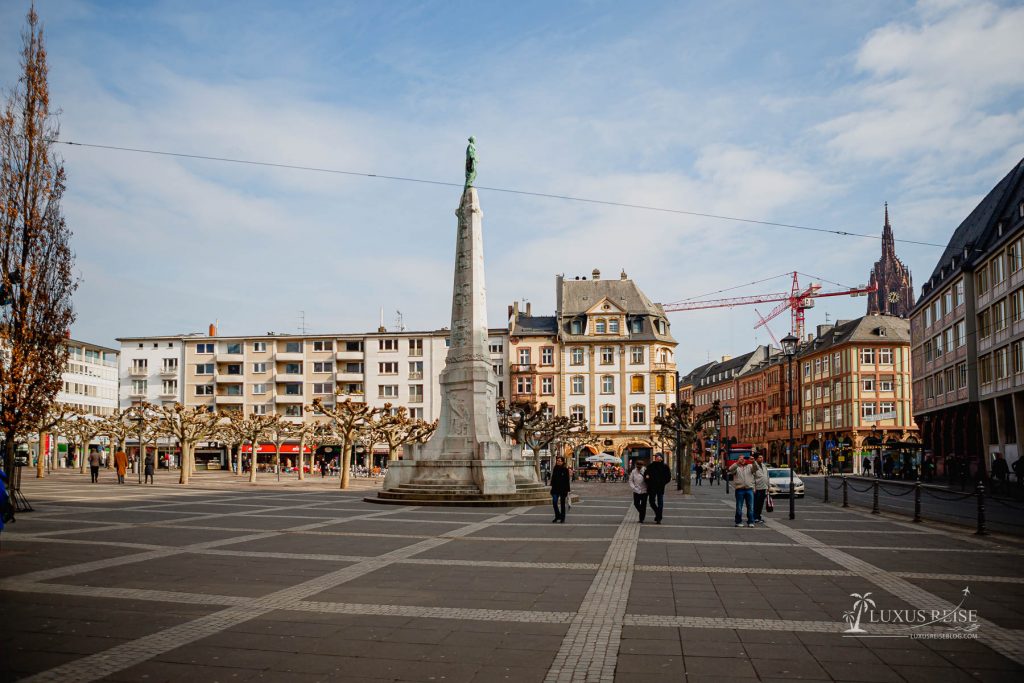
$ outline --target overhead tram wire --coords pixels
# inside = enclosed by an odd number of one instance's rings
[[[856,237],[879,240],[882,236],[839,230],[693,211],[646,205],[505,188],[475,185],[477,189],[516,195],[555,199],[598,205],[688,216],[770,227],[776,227],[828,234],[845,237]],[[78,147],[228,163],[360,177],[451,187],[463,187],[462,183],[309,166],[204,155],[63,140],[50,140],[54,143]],[[917,240],[896,239],[895,242],[946,249],[947,245]]]
[[[738,285],[709,292],[699,295],[690,296],[667,304],[668,305],[683,303],[697,299],[701,299],[705,297],[738,289],[758,284],[785,277],[791,277],[792,271],[778,275]]]

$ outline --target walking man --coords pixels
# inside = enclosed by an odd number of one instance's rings
[[[89,453],[88,458],[91,476],[91,483],[98,483],[98,479],[101,462],[101,456],[99,452],[94,451]]]
[[[643,462],[638,460],[634,464],[629,476],[629,484],[633,492],[633,498],[634,506],[637,510],[639,515],[639,523],[644,523],[646,512],[648,495],[646,482],[644,478],[644,471]]]
[[[749,456],[745,454],[727,470],[732,476],[736,503],[735,514],[735,527],[743,527],[742,518],[742,512],[745,504],[747,519],[747,527],[755,527],[753,512],[754,486],[753,463]]]
[[[767,467],[764,461],[763,454],[757,454],[753,471],[754,479],[754,497],[755,519],[755,524],[765,524],[762,515],[768,492],[769,482],[769,477]]]
[[[663,517],[664,507],[664,493],[666,485],[672,480],[671,469],[665,464],[661,453],[657,453],[653,456],[654,460],[647,468],[644,475],[650,507],[655,512],[655,523],[660,524]]]
[[[698,486],[702,486],[703,478],[705,471],[703,463],[696,463],[695,466],[696,483]]]
[[[156,455],[152,458],[147,457],[145,460],[144,471],[144,483],[154,484],[154,462]]]
[[[555,465],[551,470],[550,477],[552,502],[555,516],[551,523],[565,523],[566,511],[567,498],[570,492],[570,474],[568,469],[562,456],[555,457]]]

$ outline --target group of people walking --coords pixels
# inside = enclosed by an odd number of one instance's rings
[[[643,460],[638,461],[628,475],[628,481],[633,493],[633,502],[639,516],[639,523],[645,522],[648,504],[655,515],[655,523],[660,524],[663,518],[664,508],[664,493],[666,485],[670,482],[672,477],[670,468],[664,463],[662,454],[658,453],[653,456],[653,461],[649,465]],[[550,490],[554,512],[552,523],[564,523],[566,518],[566,510],[571,487],[571,475],[563,457],[557,456],[551,471],[551,486]]]
[[[114,465],[117,475],[118,484],[124,484],[128,466],[128,458],[125,452],[119,450],[114,455]],[[103,461],[103,457],[101,453],[93,451],[88,456],[91,478],[91,483],[98,483],[99,479],[99,472]],[[153,483],[153,463],[152,459],[147,457],[145,463],[145,475],[147,483]]]

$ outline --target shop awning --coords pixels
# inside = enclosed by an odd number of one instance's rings
[[[297,454],[299,451],[299,444],[283,444],[280,449],[281,454]],[[259,445],[258,453],[263,454],[276,454],[276,449],[274,445],[264,443]],[[240,450],[244,453],[251,453],[251,446],[245,443]],[[311,448],[307,444],[304,451],[306,453],[312,453]]]

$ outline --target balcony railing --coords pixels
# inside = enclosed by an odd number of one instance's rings
[[[410,396],[409,401],[409,403],[423,403],[424,399],[423,400],[423,396]]]
[[[410,372],[408,378],[411,380],[419,380],[423,379],[423,372]]]
[[[660,362],[656,362],[652,364],[652,370],[657,371],[675,371],[676,367],[674,363]]]
[[[166,376],[176,376],[179,370],[179,366],[175,365],[176,366],[162,366],[160,369],[160,374]]]
[[[514,374],[533,373],[536,371],[536,364],[510,364],[510,372]]]
[[[132,365],[129,370],[129,376],[136,377],[143,377],[148,376],[149,373],[148,366],[136,366]]]

